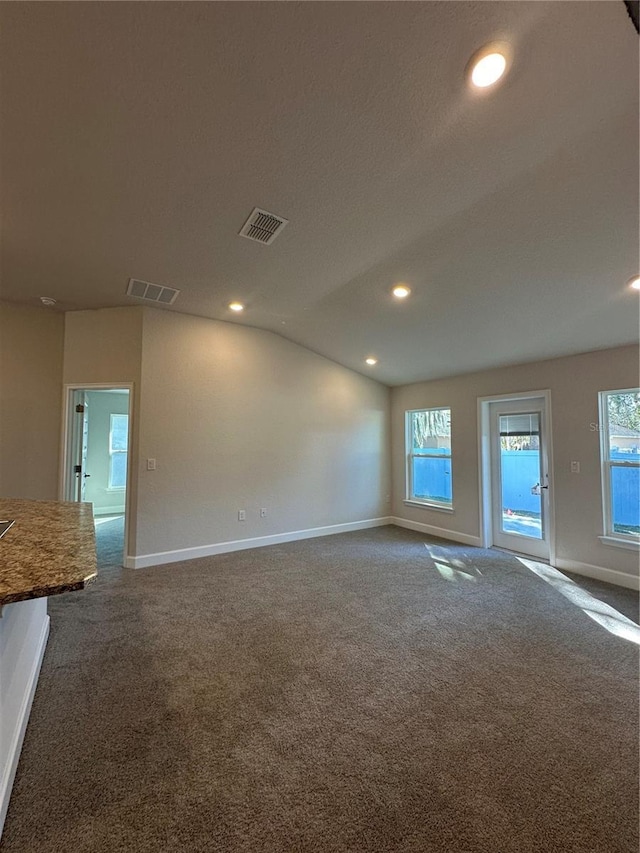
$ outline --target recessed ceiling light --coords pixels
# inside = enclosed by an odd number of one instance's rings
[[[50,297],[42,296],[41,295],[40,300],[43,305],[47,307],[52,307],[56,304],[56,300]]]
[[[471,83],[475,88],[484,89],[490,87],[498,82],[506,72],[510,57],[510,50],[507,44],[501,42],[487,45],[475,53],[471,59],[467,69]]]
[[[640,276],[636,276],[629,281],[629,286],[634,289],[636,290],[640,290]]]
[[[506,59],[501,53],[491,53],[479,60],[474,67],[471,76],[472,83],[479,88],[484,88],[492,85],[497,82],[504,73],[506,66]]]
[[[245,308],[244,304],[243,304],[239,302],[236,301],[229,303],[228,308],[233,311],[236,312],[242,312]]]
[[[392,288],[392,292],[393,296],[399,299],[403,299],[410,295],[411,289],[407,285],[403,284],[398,284]]]
[[[365,363],[368,365],[372,366],[376,364],[377,364],[377,359],[373,357],[369,357],[365,359]]]

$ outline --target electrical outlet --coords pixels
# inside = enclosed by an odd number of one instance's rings
[[[155,471],[156,469],[156,459],[152,458],[148,458],[147,461],[147,470],[150,471]]]
[[[267,514],[267,509],[263,507],[263,508],[260,509],[260,516],[261,518],[265,518]]]
[[[571,461],[571,473],[580,473],[580,462],[576,461]]]
[[[238,511],[238,520],[241,521],[245,521],[246,519],[246,511],[242,509]]]

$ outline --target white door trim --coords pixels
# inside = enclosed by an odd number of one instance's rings
[[[544,427],[547,440],[547,449],[549,485],[549,511],[547,520],[550,564],[555,567],[556,551],[555,518],[555,498],[552,429],[551,396],[550,389],[535,391],[519,392],[508,394],[494,395],[477,398],[478,414],[479,502],[479,524],[481,547],[488,548],[493,546],[492,495],[490,443],[490,403],[524,401],[536,398],[545,400]]]
[[[74,392],[80,390],[93,391],[98,390],[129,391],[128,406],[129,424],[128,441],[129,451],[127,461],[125,508],[123,566],[130,553],[129,545],[130,517],[132,505],[133,454],[134,406],[134,382],[115,382],[113,383],[68,383],[63,385],[63,393],[61,441],[59,480],[59,500],[63,501],[67,500],[69,485],[68,477],[70,468],[69,449],[69,441],[71,432],[73,397]]]

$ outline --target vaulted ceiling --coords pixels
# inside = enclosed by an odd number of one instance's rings
[[[395,384],[633,342],[638,339],[638,295],[625,284],[638,270],[638,38],[622,2],[426,2],[1,3],[2,142],[2,298],[36,305],[43,294],[57,299],[59,311],[136,304],[125,292],[130,276],[181,290],[174,307],[164,308],[268,329],[385,383]],[[471,91],[464,71],[474,51],[497,38],[511,45],[513,62],[502,84],[482,93]],[[237,232],[256,205],[290,220],[270,247],[241,238]],[[388,292],[399,280],[410,284],[412,295],[400,304]],[[232,315],[226,305],[234,298],[247,304],[241,316]],[[373,368],[363,364],[369,354],[379,359]]]

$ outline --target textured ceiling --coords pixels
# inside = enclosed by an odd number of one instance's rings
[[[2,297],[35,304],[41,294],[56,298],[62,310],[134,304],[124,293],[130,276],[182,290],[171,309],[268,329],[391,385],[637,341],[638,296],[624,285],[638,269],[638,39],[622,2],[218,3],[1,3],[2,144]],[[514,62],[504,83],[481,96],[468,90],[463,71],[473,51],[495,38],[509,41]],[[290,222],[271,247],[236,236],[255,205],[287,218]],[[414,289],[406,304],[392,301],[388,288],[401,279]],[[242,317],[231,316],[225,305],[234,297],[248,303]],[[362,363],[372,353],[380,360],[373,369]]]

